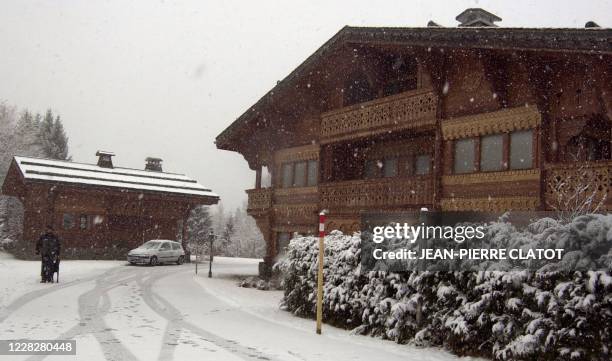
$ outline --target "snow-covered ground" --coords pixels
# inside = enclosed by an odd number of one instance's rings
[[[207,278],[208,264],[201,264],[199,274],[194,276],[194,265],[147,267],[133,267],[119,261],[63,261],[59,284],[39,284],[39,262],[16,260],[0,253],[0,339],[77,339],[77,360],[360,360],[449,360],[457,358],[439,349],[420,349],[364,336],[352,335],[347,331],[324,325],[323,335],[315,335],[313,321],[295,317],[277,308],[283,292],[240,288],[235,285],[240,276],[256,274],[258,260],[217,257],[213,265],[213,279]],[[41,356],[11,356],[10,360],[41,360]],[[47,356],[52,360],[59,360],[68,356]]]

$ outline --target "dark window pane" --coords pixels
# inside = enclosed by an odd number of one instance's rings
[[[74,215],[66,213],[63,216],[63,228],[66,229],[70,229],[74,228],[75,224],[75,219]]]
[[[393,177],[397,176],[398,172],[398,159],[396,158],[385,158],[384,161],[383,167],[384,177]]]
[[[380,177],[380,170],[379,161],[377,160],[368,160],[366,161],[365,170],[365,178],[376,178]]]
[[[79,221],[79,228],[82,230],[86,230],[88,227],[88,216],[86,215],[81,215]]]
[[[282,187],[285,188],[291,187],[293,183],[293,164],[291,163],[284,163],[282,166]]]
[[[366,76],[361,72],[355,72],[350,75],[348,80],[345,82],[343,91],[344,95],[343,105],[347,106],[371,100],[375,98],[375,91],[371,87],[369,82]]]
[[[481,171],[497,171],[503,169],[503,135],[499,134],[493,135],[485,136],[481,138],[481,162],[480,167]]]
[[[306,184],[306,173],[307,163],[305,162],[299,162],[295,164],[294,180],[293,185],[296,187],[304,187]]]
[[[431,169],[431,156],[429,155],[420,155],[416,157],[415,164],[415,174],[420,175],[425,175],[430,173]]]
[[[525,169],[532,168],[533,164],[533,134],[531,130],[515,132],[510,134],[510,169]]]
[[[386,76],[385,83],[383,87],[383,95],[388,96],[417,88],[417,63],[415,58],[398,56],[396,55],[389,55],[384,58],[382,66],[385,70],[384,72]]]
[[[318,181],[318,161],[314,160],[310,160],[308,163],[308,186],[313,186],[317,185]]]
[[[474,171],[474,162],[475,158],[474,143],[474,138],[468,139],[461,139],[455,141],[454,150],[454,173],[470,173]]]

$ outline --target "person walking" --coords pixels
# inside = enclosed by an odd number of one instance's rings
[[[41,256],[41,283],[53,282],[53,276],[54,272],[59,272],[59,260],[61,245],[59,238],[54,234],[54,230],[52,226],[48,225],[45,233],[41,235],[36,245],[36,254]]]

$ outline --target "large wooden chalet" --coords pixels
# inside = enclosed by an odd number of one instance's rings
[[[587,185],[604,208],[612,209],[610,190],[612,103],[612,31],[589,22],[585,28],[561,29],[495,27],[494,22],[501,19],[480,9],[470,9],[456,18],[463,23],[457,28],[440,27],[433,23],[425,28],[386,28],[344,27],[227,128],[215,139],[218,148],[241,153],[256,172],[255,188],[248,190],[248,213],[255,218],[267,242],[267,264],[286,246],[290,233],[316,233],[318,210],[329,209],[327,228],[350,232],[360,228],[360,212],[417,209],[424,207],[440,210],[542,210],[563,207],[563,195]],[[269,188],[262,185],[262,174],[272,174]]]
[[[152,239],[186,240],[186,220],[192,208],[199,205],[217,204],[219,198],[215,193],[185,175],[162,172],[161,158],[147,158],[144,170],[115,167],[112,161],[113,153],[98,151],[98,164],[89,164],[18,156],[14,157],[2,187],[2,194],[17,197],[24,206],[23,241],[15,251],[19,255],[26,257],[33,255],[35,242],[48,224],[52,225],[62,241],[62,256],[70,258],[125,258],[128,250]]]

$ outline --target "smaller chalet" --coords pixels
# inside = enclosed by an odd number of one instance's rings
[[[217,204],[219,196],[190,177],[180,174],[162,172],[162,159],[147,157],[144,170],[114,167],[112,160],[113,152],[97,151],[98,164],[87,164],[65,161],[15,156],[10,166],[2,188],[2,194],[17,197],[24,207],[23,232],[24,247],[17,251],[22,256],[33,256],[36,241],[47,224],[52,225],[62,241],[63,258],[124,258],[128,250],[134,248],[150,239],[172,239],[186,241],[186,219],[195,206]]]

